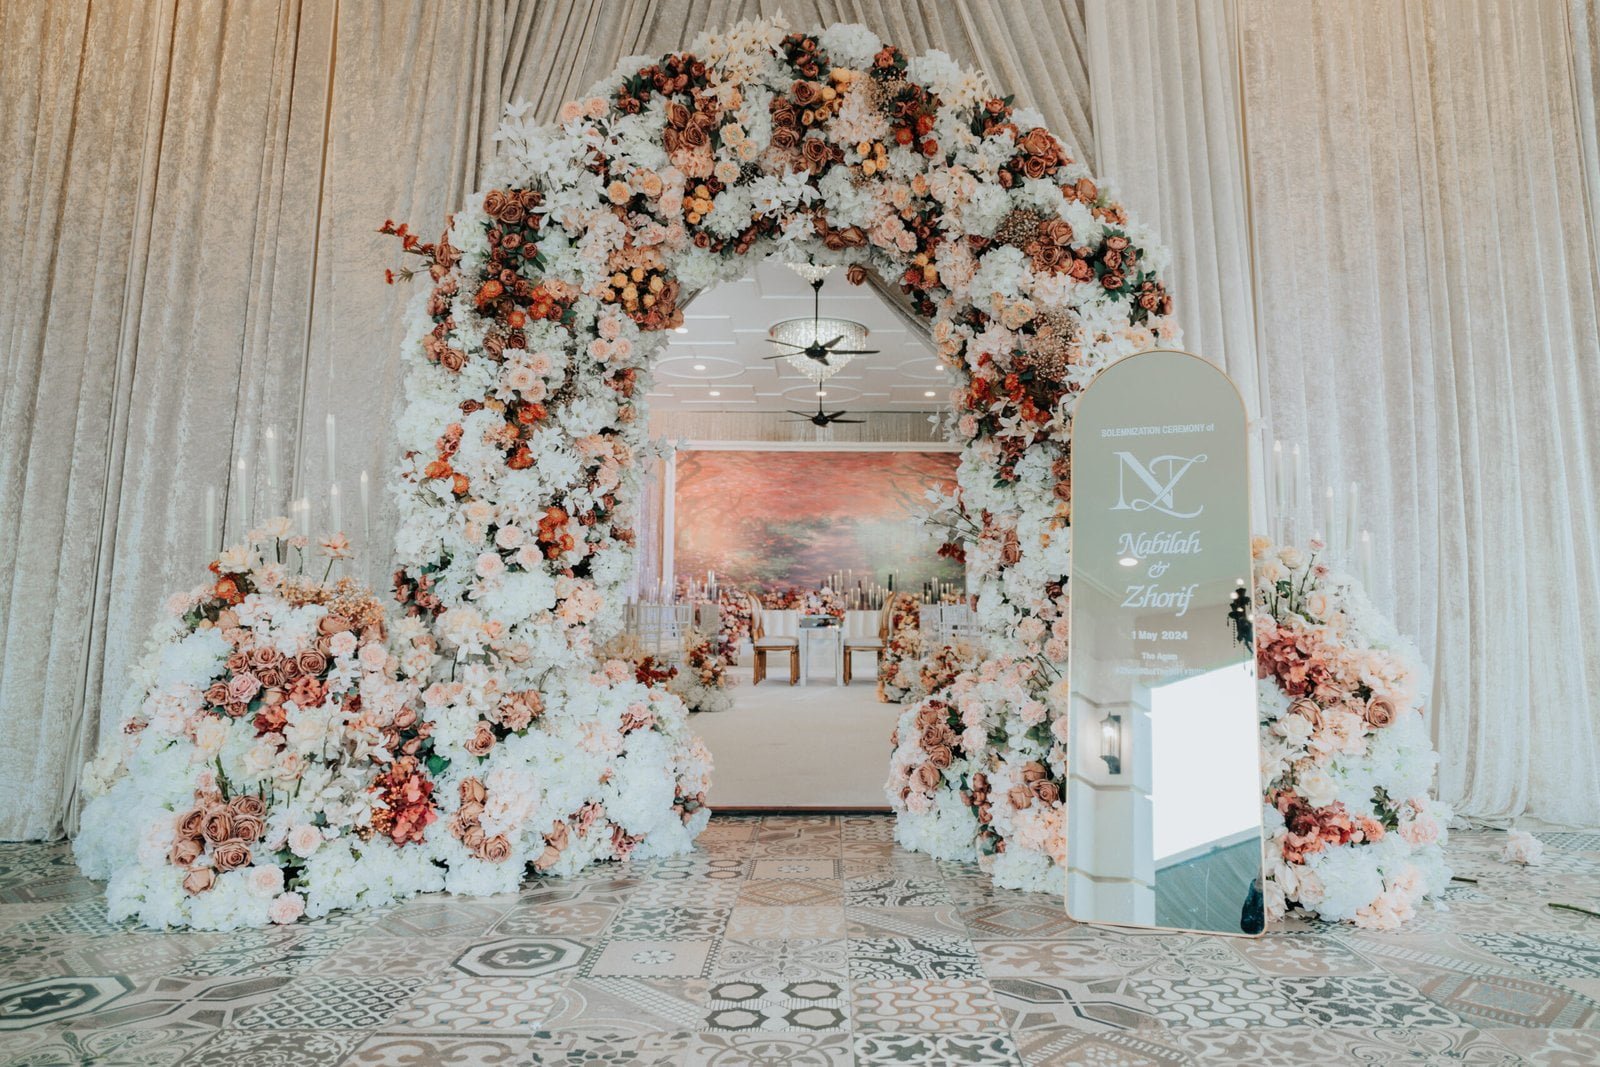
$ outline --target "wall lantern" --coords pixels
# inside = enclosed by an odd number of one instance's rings
[[[1100,756],[1105,762],[1111,775],[1120,775],[1123,749],[1122,736],[1122,716],[1115,714],[1108,714],[1101,720],[1101,739]]]

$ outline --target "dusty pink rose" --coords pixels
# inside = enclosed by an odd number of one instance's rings
[[[232,702],[247,703],[259,692],[262,687],[261,680],[251,673],[241,673],[234,676],[228,684],[228,692]]]
[[[308,857],[317,850],[323,840],[321,832],[309,824],[300,824],[290,830],[287,841],[290,849],[297,855],[304,857]]]
[[[286,925],[294,922],[305,913],[305,900],[298,892],[288,892],[276,897],[268,906],[268,917],[275,924]]]

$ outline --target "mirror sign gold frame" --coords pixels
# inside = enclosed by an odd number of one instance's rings
[[[1077,921],[1250,936],[1264,929],[1260,760],[1254,645],[1248,614],[1237,611],[1238,597],[1248,597],[1251,562],[1247,415],[1236,386],[1218,368],[1191,353],[1161,350],[1126,357],[1102,371],[1079,399],[1073,423],[1072,476],[1073,491],[1067,828],[1067,912]]]

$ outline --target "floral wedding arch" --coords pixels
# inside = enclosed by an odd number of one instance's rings
[[[1107,362],[1177,338],[1162,274],[1168,256],[1042,124],[939,52],[909,57],[858,25],[802,34],[765,20],[699,39],[685,53],[629,61],[544,127],[509,107],[487,191],[474,196],[435,244],[388,224],[433,282],[411,313],[400,446],[396,590],[405,616],[388,628],[396,686],[410,686],[421,724],[386,734],[426,775],[438,819],[416,818],[415,844],[350,849],[344,867],[324,877],[383,886],[361,900],[427,887],[485,894],[513,889],[527,869],[566,874],[594,861],[682,853],[705,824],[710,756],[688,730],[684,705],[642,667],[599,654],[622,627],[624,584],[632,573],[650,367],[689,294],[742,275],[762,256],[841,265],[856,284],[870,271],[899,285],[923,318],[952,380],[960,486],[943,511],[967,564],[991,658],[907,710],[897,730],[888,786],[904,846],[984,863],[1002,885],[1059,891],[1062,881],[1070,419],[1074,397]],[[1419,724],[1422,684],[1351,584],[1289,551],[1260,558],[1267,800],[1283,816],[1269,851],[1273,904],[1300,903],[1333,918],[1396,922],[1443,871],[1425,792],[1433,761]],[[430,857],[429,874],[415,864],[389,855],[410,846]],[[359,876],[368,854],[383,858],[384,879]],[[162,682],[142,680],[145,701]]]

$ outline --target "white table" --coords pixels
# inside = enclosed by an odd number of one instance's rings
[[[843,634],[845,627],[841,625],[831,626],[798,626],[797,631],[800,654],[800,681],[802,685],[809,684],[809,671],[813,646],[820,644],[830,649],[835,685],[843,685],[842,670]]]

